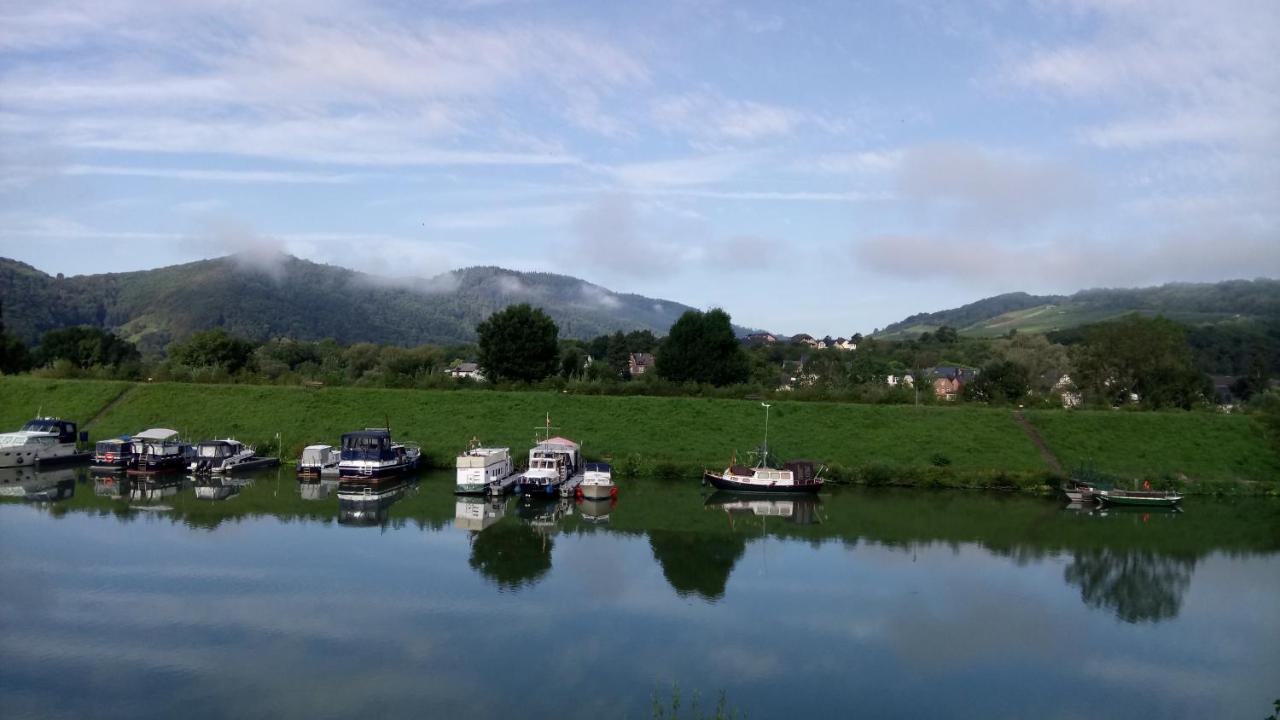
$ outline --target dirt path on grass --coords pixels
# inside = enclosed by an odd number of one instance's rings
[[[1021,411],[1014,411],[1014,418],[1022,428],[1051,470],[1059,475],[1063,474],[1063,469],[1059,461],[1044,441],[1037,430],[1025,417]]]
[[[102,417],[138,388],[141,383],[130,383],[118,394],[81,426],[81,430],[87,430]]]

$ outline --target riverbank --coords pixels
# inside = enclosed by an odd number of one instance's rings
[[[0,377],[0,428],[14,428],[39,411],[81,421],[95,417],[88,429],[95,440],[154,426],[173,427],[190,439],[232,436],[292,459],[309,442],[336,442],[340,433],[361,427],[390,425],[397,439],[420,442],[431,465],[446,467],[472,437],[524,453],[548,412],[558,433],[581,441],[587,458],[612,460],[621,476],[696,477],[702,468],[723,465],[735,451],[740,460],[760,440],[764,418],[758,402],[699,398],[580,396],[542,392],[438,391],[80,381]],[[1009,410],[974,407],[914,407],[778,401],[771,410],[770,447],[782,458],[809,458],[827,465],[832,481],[875,485],[1040,490],[1057,483],[1049,464]],[[1236,494],[1276,493],[1280,458],[1257,425],[1248,417],[1205,413],[1139,413],[1092,411],[1038,411],[1025,414],[1048,448],[1068,470],[1085,463],[1102,472],[1181,487],[1189,493]]]

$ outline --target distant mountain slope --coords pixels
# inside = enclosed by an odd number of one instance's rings
[[[950,310],[913,315],[878,332],[875,336],[888,339],[910,338],[946,325],[972,336],[997,336],[1012,330],[1039,333],[1068,328],[1109,319],[1133,312],[1159,314],[1192,325],[1246,319],[1271,319],[1280,317],[1280,280],[1258,279],[1199,284],[1177,283],[1148,288],[1084,290],[1068,296],[1013,293],[991,297]]]
[[[241,255],[135,272],[56,278],[15,260],[0,259],[0,293],[6,329],[33,344],[43,332],[58,327],[83,324],[115,329],[145,350],[155,350],[200,330],[221,326],[234,334],[257,339],[284,336],[306,339],[333,338],[344,344],[363,341],[401,345],[463,343],[474,339],[474,326],[490,314],[512,303],[527,302],[545,309],[560,326],[562,337],[590,338],[607,332],[647,329],[663,335],[688,306],[664,300],[614,292],[575,278],[545,273],[522,273],[494,267],[467,268],[429,279],[399,282],[285,256],[254,262]]]

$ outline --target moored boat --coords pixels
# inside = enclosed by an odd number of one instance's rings
[[[339,476],[340,451],[330,445],[324,444],[314,444],[304,448],[296,466],[297,476],[306,478],[335,477]]]
[[[468,450],[456,458],[456,481],[455,494],[481,494],[500,495],[505,493],[513,487],[517,477],[508,447],[482,447],[477,440],[473,440]]]
[[[548,414],[545,426],[539,429],[545,431],[545,437],[534,445],[530,452],[528,469],[518,477],[516,486],[518,491],[525,494],[536,493],[551,495],[559,493],[562,489],[574,487],[581,480],[580,469],[580,444],[562,437],[552,437],[550,433],[552,429]]]
[[[129,435],[98,441],[95,446],[91,471],[97,473],[114,473],[123,472],[133,461],[132,439]]]
[[[617,495],[617,487],[613,482],[611,465],[604,463],[585,463],[583,478],[577,489],[577,495],[589,500],[608,499]]]
[[[1093,502],[1098,488],[1091,483],[1073,479],[1066,482],[1061,488],[1068,500],[1073,503]]]
[[[190,446],[184,444],[178,439],[179,433],[175,430],[164,428],[152,428],[133,435],[130,448],[133,455],[127,470],[128,473],[138,475],[150,475],[180,472],[185,468],[190,459]]]
[[[91,453],[82,453],[78,447],[78,440],[83,439],[78,435],[76,423],[52,417],[40,417],[27,422],[17,431],[0,434],[0,468],[30,466],[82,460],[89,457]]]
[[[798,460],[785,463],[782,469],[769,466],[769,453],[767,441],[769,404],[761,404],[766,410],[764,443],[757,452],[758,462],[754,467],[739,465],[732,459],[722,474],[704,470],[704,480],[718,490],[752,493],[774,493],[785,494],[816,493],[824,486],[820,475],[821,469],[815,470],[813,462]]]
[[[365,430],[346,433],[341,438],[341,455],[338,467],[340,478],[373,479],[398,476],[418,468],[421,453],[419,446],[413,443],[396,443],[392,441],[390,430],[386,428],[366,428]]]
[[[196,445],[193,458],[189,465],[189,471],[196,475],[211,474],[224,475],[269,467],[279,464],[278,458],[256,456],[254,448],[236,440],[229,439],[204,441]]]
[[[1139,506],[1172,507],[1181,502],[1183,496],[1175,491],[1128,490],[1109,489],[1111,490],[1099,490],[1095,492],[1096,497],[1106,504],[1126,506]]]

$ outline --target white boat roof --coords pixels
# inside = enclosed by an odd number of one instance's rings
[[[148,440],[166,440],[175,438],[180,434],[175,430],[164,428],[151,428],[138,433],[133,436],[133,439]]]
[[[316,444],[314,445],[309,445],[304,448],[304,450],[315,450],[317,451],[327,449],[331,449],[334,447],[332,445],[324,444]]]
[[[509,448],[503,447],[478,447],[468,450],[463,456],[489,456],[509,453]]]
[[[580,449],[580,444],[562,437],[553,437],[538,442],[534,449],[543,449],[563,451],[566,447],[576,451]]]

